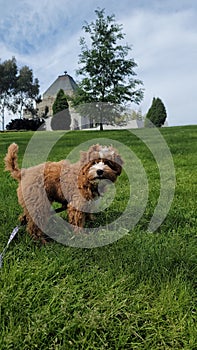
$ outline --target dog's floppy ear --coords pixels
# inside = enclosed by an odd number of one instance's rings
[[[110,146],[109,149],[110,159],[113,161],[114,165],[114,169],[117,173],[118,177],[121,173],[122,169],[123,162],[124,163],[121,157],[118,152],[115,148],[112,147],[114,146]]]
[[[122,158],[117,154],[115,154],[113,161],[112,159],[113,164],[113,168],[116,172],[118,176],[120,175],[122,171],[122,167],[123,163]]]
[[[122,170],[123,161],[122,161],[121,157],[117,156],[119,157],[116,157],[115,165],[115,169],[118,176],[121,174]]]

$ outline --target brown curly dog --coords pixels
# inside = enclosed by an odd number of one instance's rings
[[[19,186],[17,190],[18,200],[23,209],[23,213],[20,217],[21,224],[27,224],[27,230],[34,239],[39,239],[42,243],[46,243],[46,239],[45,230],[47,222],[52,212],[52,202],[59,202],[62,206],[60,210],[67,210],[69,223],[74,226],[75,230],[82,228],[91,215],[88,209],[93,203],[93,201],[101,195],[99,185],[103,179],[115,182],[118,176],[121,174],[123,161],[117,151],[111,146],[108,147],[99,145],[92,145],[87,152],[81,152],[80,160],[76,163],[72,164],[67,160],[62,160],[58,162],[48,162],[25,169],[19,169],[17,159],[18,145],[14,143],[9,146],[7,154],[5,158],[5,169],[11,173],[11,176],[19,181]]]

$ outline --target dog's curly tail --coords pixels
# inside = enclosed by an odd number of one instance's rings
[[[17,180],[20,181],[21,177],[21,170],[19,169],[17,159],[18,161],[17,153],[18,155],[18,146],[16,143],[12,143],[9,147],[6,155],[4,160],[5,162],[5,170],[10,172],[12,177]]]

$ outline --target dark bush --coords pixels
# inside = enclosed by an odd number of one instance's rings
[[[25,118],[21,119],[12,119],[6,126],[6,130],[30,130],[35,131],[43,125],[43,127],[42,129],[44,129],[44,119],[36,118],[32,119],[28,119]]]

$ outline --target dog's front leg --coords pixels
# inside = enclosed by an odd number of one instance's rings
[[[68,216],[68,220],[70,224],[75,226],[75,231],[77,232],[81,229],[79,228],[83,228],[85,224],[85,212],[79,211],[81,210],[74,208],[70,203],[67,208]]]

